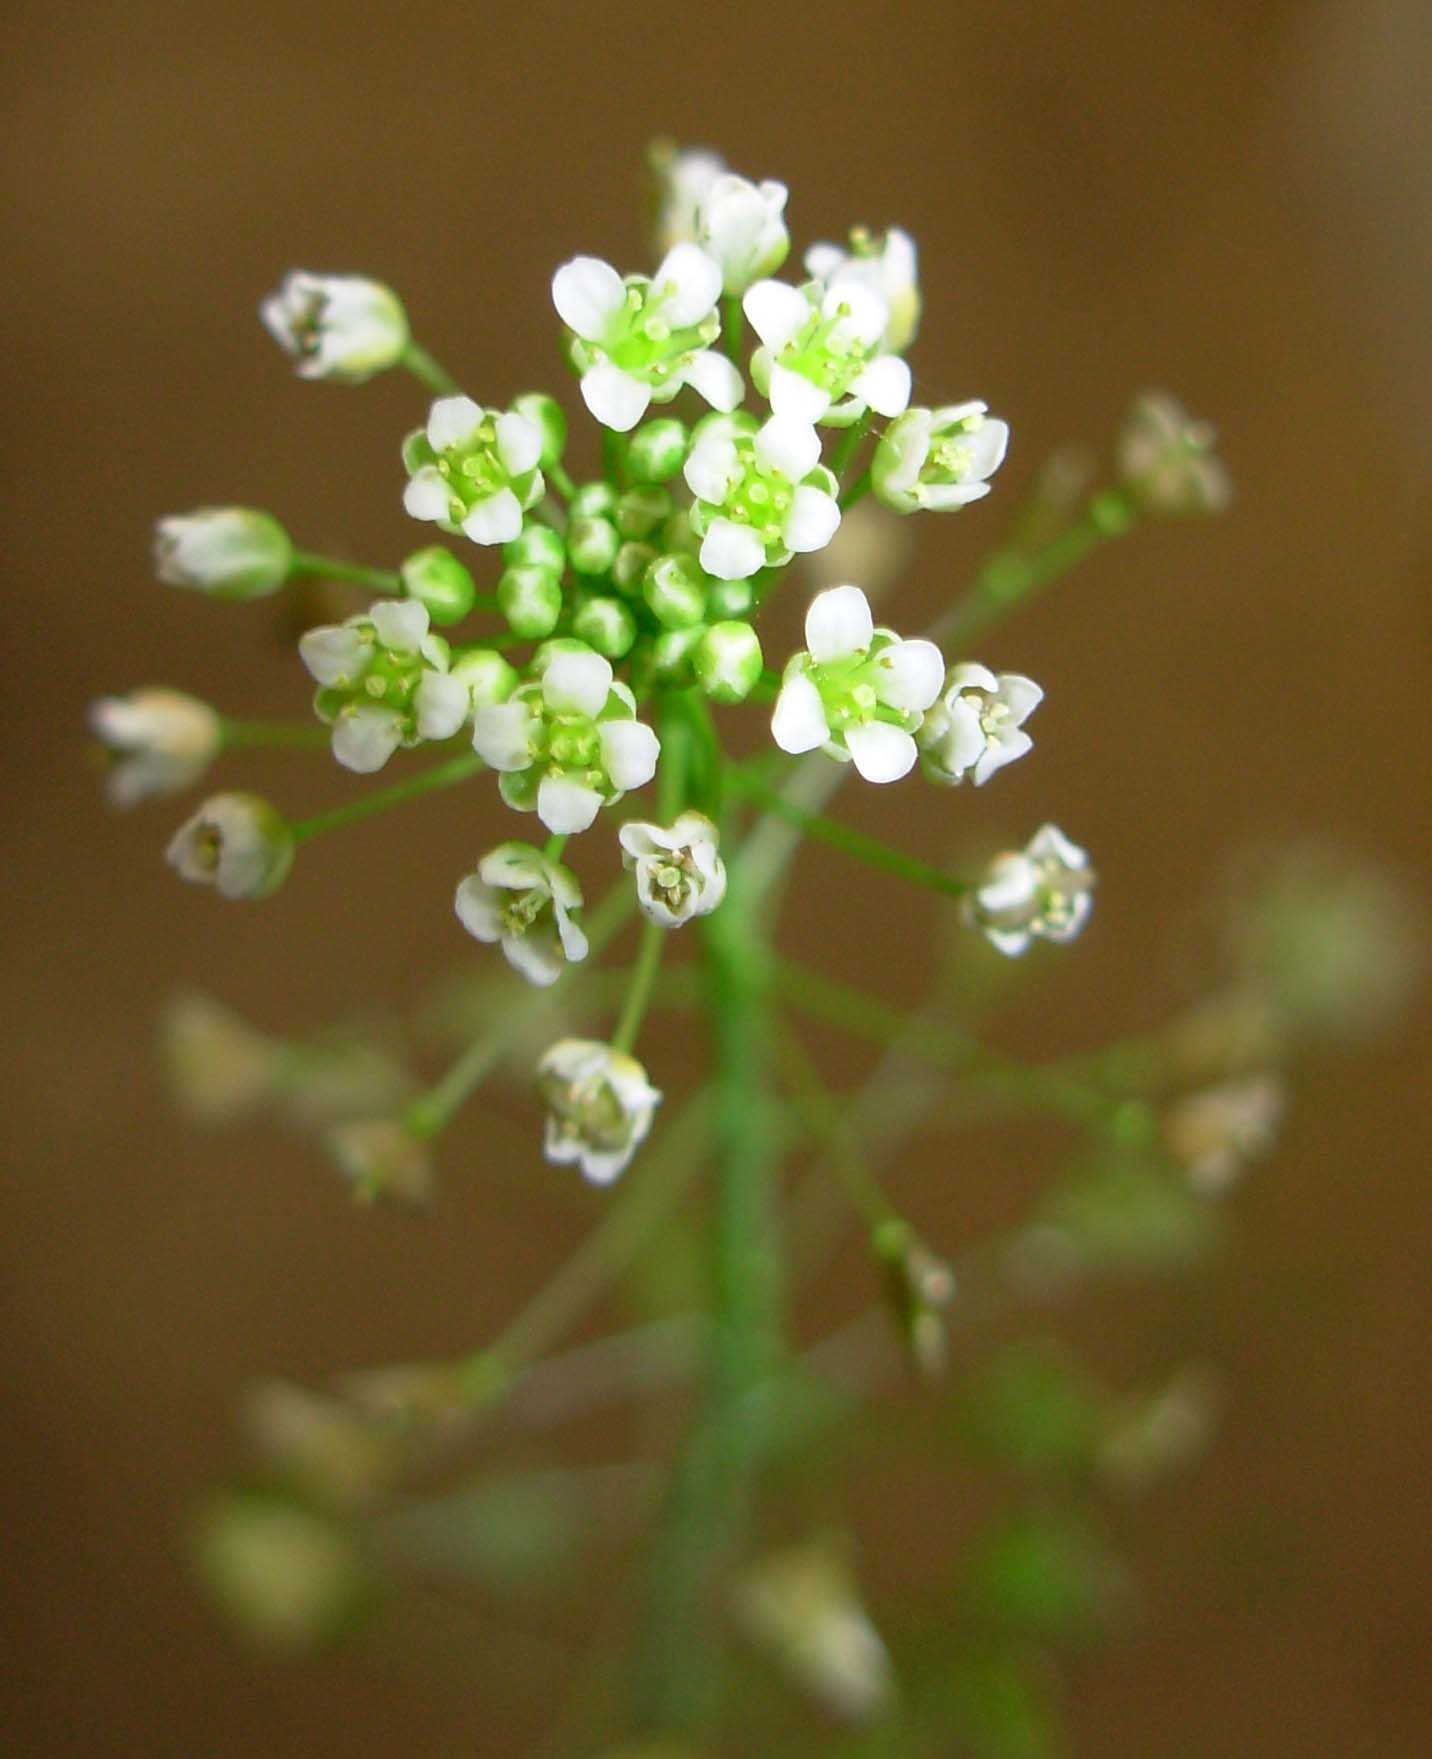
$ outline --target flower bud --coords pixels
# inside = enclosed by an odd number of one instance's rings
[[[748,622],[729,620],[714,624],[703,632],[693,651],[692,663],[696,678],[704,693],[715,701],[725,704],[735,704],[744,700],[760,678],[763,668],[763,657],[759,639],[753,627]]]
[[[529,520],[516,538],[503,546],[504,561],[509,564],[533,564],[547,567],[560,576],[566,565],[566,549],[561,536],[551,527],[537,520]]]
[[[531,421],[540,429],[542,436],[542,449],[539,461],[540,468],[547,469],[560,461],[564,451],[567,435],[566,417],[560,405],[549,394],[533,392],[521,394],[514,399],[512,407]]]
[[[619,834],[624,866],[635,874],[638,903],[646,917],[669,929],[714,911],[724,898],[727,880],[725,867],[719,855],[717,827],[700,812],[688,811],[681,814],[669,828],[633,819],[620,826]]]
[[[646,571],[660,554],[650,543],[627,541],[621,545],[612,565],[611,576],[616,588],[625,594],[633,596],[639,593]]]
[[[1119,478],[1128,494],[1143,511],[1154,516],[1179,517],[1222,512],[1232,500],[1232,485],[1227,470],[1215,453],[1216,433],[1209,423],[1193,420],[1176,400],[1154,390],[1135,399],[1118,437],[1116,452]]]
[[[623,658],[634,644],[637,632],[636,622],[629,607],[619,598],[611,596],[595,596],[587,599],[577,608],[572,625],[574,635],[587,643],[599,653],[613,660]]]
[[[497,593],[500,610],[514,633],[526,639],[540,639],[550,634],[561,614],[563,598],[560,582],[556,573],[544,565],[536,563],[519,563],[508,567],[498,580]]]
[[[426,1203],[432,1195],[433,1169],[427,1145],[395,1117],[371,1117],[338,1124],[325,1133],[325,1144],[340,1173],[351,1182],[355,1199],[365,1204],[384,1197],[411,1205]]]
[[[606,574],[612,566],[621,541],[614,525],[605,517],[581,516],[572,518],[566,535],[567,549],[572,568],[578,573],[593,577]]]
[[[569,505],[569,514],[572,520],[580,518],[609,518],[614,514],[618,492],[606,480],[598,480],[581,485],[575,490]]]
[[[451,676],[460,680],[468,690],[473,707],[505,701],[516,686],[520,676],[516,668],[496,649],[475,646],[455,652],[451,666]]]
[[[933,1253],[903,1220],[892,1220],[879,1225],[871,1235],[871,1246],[883,1270],[886,1298],[912,1366],[925,1378],[934,1379],[944,1371],[947,1344],[943,1312],[955,1295],[955,1277],[947,1264]]]
[[[755,594],[752,579],[739,580],[711,580],[707,582],[707,614],[713,622],[746,619],[754,604]]]
[[[260,307],[261,320],[273,336],[296,361],[299,375],[310,380],[325,379],[357,385],[398,363],[411,338],[406,314],[396,295],[381,283],[360,276],[323,276],[296,270]]]
[[[667,629],[678,630],[691,628],[703,622],[706,614],[705,576],[695,558],[682,555],[662,555],[650,565],[643,582],[643,596],[654,617]]]
[[[90,705],[90,728],[114,756],[106,780],[106,792],[112,804],[125,808],[145,799],[184,791],[204,774],[223,743],[221,718],[210,706],[180,691],[159,687],[134,691],[123,697],[106,697]]]
[[[647,539],[662,526],[673,510],[670,492],[658,485],[646,485],[626,491],[616,501],[613,516],[619,533],[626,538]]]
[[[1164,1119],[1164,1137],[1171,1154],[1183,1165],[1194,1188],[1211,1195],[1222,1193],[1232,1186],[1248,1161],[1267,1153],[1273,1146],[1286,1104],[1284,1084],[1274,1075],[1253,1075],[1185,1096],[1171,1106]]]
[[[227,1122],[263,1108],[279,1093],[285,1060],[285,1046],[253,1029],[236,1014],[210,998],[198,993],[175,998],[167,1007],[160,1023],[159,1050],[168,1085],[175,1100],[191,1116],[203,1122]]]
[[[716,177],[700,202],[697,218],[697,241],[721,268],[724,293],[729,296],[742,296],[755,281],[774,274],[789,253],[790,237],[783,218],[788,192],[785,185],[768,179],[758,185],[733,173]]]
[[[442,626],[456,625],[472,611],[476,595],[475,583],[469,570],[450,552],[440,546],[431,546],[412,554],[401,564],[400,571],[404,592],[407,597],[420,603],[428,610],[432,622]]]
[[[227,1493],[215,1498],[200,1517],[194,1540],[194,1561],[201,1578],[228,1617],[245,1637],[266,1648],[294,1653],[334,1637],[353,1616],[367,1584],[351,1542],[337,1524],[294,1506],[253,1494]]]
[[[226,899],[256,898],[268,895],[282,883],[292,864],[295,846],[290,828],[275,808],[262,798],[249,793],[233,792],[214,795],[178,830],[166,850],[166,858],[184,880],[213,885]]]
[[[705,630],[705,625],[698,624],[688,628],[664,630],[652,640],[648,657],[648,675],[652,680],[681,689],[694,681],[693,663],[695,650]]]
[[[156,525],[154,559],[159,580],[167,584],[194,589],[220,599],[243,600],[266,596],[278,590],[289,577],[294,550],[285,529],[269,513],[243,508],[201,508],[189,515],[164,517]]]
[[[640,484],[664,483],[677,474],[685,460],[689,439],[688,431],[684,423],[673,418],[665,417],[651,420],[638,427],[631,435],[626,456],[627,471],[633,481]]]
[[[648,1133],[661,1094],[650,1085],[644,1069],[635,1059],[601,1042],[569,1038],[558,1041],[541,1057],[537,1082],[548,1109],[544,1147],[547,1159],[556,1164],[577,1164],[586,1180],[607,1185],[618,1177]]]

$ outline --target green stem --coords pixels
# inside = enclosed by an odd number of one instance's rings
[[[610,428],[602,427],[602,452],[604,478],[616,489],[621,491],[625,486],[626,438]]]
[[[555,862],[560,860],[568,840],[568,836],[553,834],[548,839],[544,847],[544,853],[547,859]]]
[[[225,719],[222,723],[222,738],[225,748],[287,748],[320,749],[329,746],[330,730],[321,724],[311,722],[289,723],[240,721]]]
[[[732,294],[723,299],[723,326],[725,351],[732,364],[740,369],[744,335],[744,316],[740,296]]]
[[[642,937],[630,984],[625,997],[621,1014],[610,1042],[615,1050],[630,1055],[637,1041],[650,999],[669,931],[658,923],[648,920],[643,926]]]
[[[402,594],[403,588],[399,573],[369,567],[305,551],[294,551],[290,563],[290,577],[309,576],[358,584],[380,593],[391,595]]]
[[[483,768],[482,760],[473,753],[464,753],[428,769],[416,776],[363,796],[348,804],[294,823],[290,827],[295,842],[301,842],[320,834],[381,812],[432,791],[455,785],[466,780]]]
[[[460,390],[459,385],[435,357],[414,340],[410,339],[404,350],[399,363],[431,391],[438,395],[452,395]]]
[[[868,414],[851,425],[834,448],[829,467],[838,479],[842,477],[865,436],[869,419]]]
[[[843,514],[856,504],[869,492],[872,482],[872,471],[868,468],[839,497],[839,507]]]
[[[560,463],[555,463],[544,469],[544,476],[565,500],[570,501],[577,489],[570,475]]]
[[[778,1018],[777,1050],[785,1081],[805,1125],[824,1148],[856,1214],[872,1228],[900,1219],[868,1164],[842,1105],[829,1090],[795,1030],[782,1018]]]

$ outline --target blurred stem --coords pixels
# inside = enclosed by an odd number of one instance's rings
[[[838,480],[843,477],[866,434],[869,418],[868,413],[850,425],[833,450],[829,467]]]
[[[630,1055],[636,1043],[652,992],[669,930],[649,919],[643,926],[640,946],[620,1017],[612,1035],[611,1044],[614,1049]]]
[[[783,1017],[777,1016],[776,1048],[783,1075],[799,1115],[813,1137],[825,1148],[826,1154],[857,1215],[872,1228],[900,1219],[868,1164],[839,1100],[830,1092],[795,1029]]]
[[[328,747],[331,730],[316,722],[285,723],[240,721],[224,719],[222,723],[222,741],[225,748],[290,748],[319,749]]]
[[[740,295],[727,295],[723,301],[723,326],[725,351],[732,364],[740,369],[744,332],[744,315]]]
[[[560,463],[555,463],[545,468],[544,475],[565,501],[569,501],[575,493],[575,486],[570,475]]]
[[[401,594],[403,590],[401,578],[397,572],[378,569],[309,552],[295,550],[290,561],[290,576],[306,576],[358,584],[380,593],[391,595]]]
[[[842,513],[847,511],[861,500],[869,491],[872,485],[872,473],[868,467],[839,497],[839,507]]]
[[[461,387],[434,356],[411,338],[405,347],[399,363],[431,391],[439,396],[457,393]]]
[[[463,782],[483,768],[482,760],[473,753],[465,753],[431,767],[416,776],[362,796],[357,800],[292,824],[290,829],[296,843],[320,834],[383,811],[429,792]]]

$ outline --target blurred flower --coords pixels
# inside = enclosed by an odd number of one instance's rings
[[[171,839],[165,857],[185,881],[213,885],[226,899],[257,898],[269,895],[282,883],[292,864],[295,846],[291,830],[277,810],[259,796],[234,791],[211,796]]]
[[[356,1612],[368,1583],[350,1538],[337,1524],[297,1507],[252,1495],[232,1493],[215,1497],[197,1518],[192,1552],[199,1576],[241,1634],[262,1647],[288,1651],[302,1651],[336,1636]]]
[[[588,1181],[605,1185],[617,1178],[649,1131],[661,1094],[649,1084],[645,1069],[636,1060],[604,1043],[567,1037],[550,1047],[539,1063],[538,1084],[548,1110],[544,1149],[547,1159],[557,1164],[577,1164]]]
[[[788,254],[790,240],[783,214],[789,192],[784,184],[769,179],[756,184],[743,177],[728,173],[716,176],[702,194],[697,217],[697,242],[721,267],[723,292],[729,296],[742,296],[755,280],[774,274]]]
[[[1185,1096],[1170,1107],[1164,1118],[1164,1136],[1171,1153],[1186,1168],[1191,1184],[1207,1194],[1220,1194],[1232,1185],[1248,1161],[1267,1153],[1273,1146],[1288,1100],[1283,1082],[1274,1075],[1253,1075]]]
[[[679,243],[696,241],[700,205],[709,189],[727,169],[724,159],[714,152],[704,149],[678,149],[671,141],[655,140],[649,150],[648,159],[658,183],[658,209],[655,225],[656,247],[663,254]]]
[[[327,379],[350,384],[361,383],[399,362],[409,341],[408,319],[397,296],[383,284],[360,276],[326,276],[295,270],[260,307],[261,320],[274,338],[296,362],[298,375],[311,380]]]
[[[166,1008],[160,1023],[160,1055],[171,1090],[181,1107],[204,1122],[226,1122],[259,1109],[271,1101],[280,1083],[286,1053],[283,1044],[256,1031],[232,1011],[201,993],[175,997]]]
[[[1198,1458],[1210,1441],[1218,1415],[1219,1389],[1217,1378],[1208,1368],[1196,1364],[1182,1370],[1155,1394],[1131,1401],[1111,1427],[1098,1452],[1097,1463],[1101,1475],[1117,1489],[1134,1494]]]
[[[115,757],[106,777],[106,792],[112,803],[125,808],[146,799],[184,791],[204,774],[224,742],[221,717],[208,705],[184,692],[157,686],[100,699],[90,706],[89,721],[92,730]]]
[[[242,1425],[267,1466],[277,1470],[307,1495],[331,1506],[352,1507],[367,1503],[387,1482],[399,1459],[395,1435],[376,1420],[343,1401],[288,1382],[267,1379],[250,1387],[243,1398]]]
[[[1149,515],[1175,517],[1217,513],[1224,510],[1232,500],[1232,482],[1226,469],[1213,450],[1217,438],[1210,424],[1192,419],[1177,401],[1165,393],[1152,391],[1142,394],[1132,405],[1117,439],[1117,468],[1120,482],[1133,500]]]
[[[1035,937],[1063,943],[1076,937],[1092,909],[1093,874],[1085,851],[1068,840],[1058,828],[1048,823],[1035,834],[1023,851],[1001,854],[991,862],[984,880],[966,899],[966,917],[999,951],[1014,957],[1024,952]]]
[[[325,1146],[341,1174],[351,1183],[355,1198],[364,1203],[384,1197],[408,1204],[425,1204],[432,1196],[433,1170],[429,1148],[399,1118],[379,1116],[353,1119],[330,1127],[324,1134]]]
[[[271,515],[250,508],[201,508],[188,515],[170,515],[158,521],[155,532],[154,557],[156,572],[162,583],[198,590],[217,598],[243,600],[269,595],[282,586],[290,574],[294,548],[285,530]]]

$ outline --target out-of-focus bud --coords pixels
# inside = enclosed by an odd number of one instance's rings
[[[367,1203],[383,1197],[407,1204],[424,1204],[432,1197],[433,1169],[427,1145],[411,1133],[398,1118],[372,1117],[339,1124],[325,1133],[325,1144],[339,1171],[351,1182],[356,1200]]]
[[[643,596],[652,614],[664,628],[676,630],[692,628],[704,621],[706,612],[706,579],[696,559],[685,554],[660,555],[648,569],[642,585]]]
[[[673,141],[662,138],[652,142],[647,153],[648,164],[657,185],[657,205],[654,229],[654,240],[659,253],[664,253],[677,244],[696,240],[700,204],[710,188],[726,170],[725,161],[718,155],[706,149],[679,149]]]
[[[181,691],[161,687],[136,690],[122,697],[105,697],[90,705],[90,728],[113,756],[106,778],[106,794],[113,804],[125,808],[143,800],[184,791],[205,773],[224,741],[221,717],[207,704]]]
[[[160,1055],[170,1089],[183,1109],[198,1120],[215,1123],[227,1122],[263,1108],[273,1100],[281,1084],[286,1051],[281,1043],[257,1032],[226,1007],[199,993],[173,998],[160,1021]]]
[[[338,1636],[360,1608],[368,1583],[349,1536],[338,1525],[303,1509],[254,1495],[224,1494],[214,1499],[198,1516],[193,1539],[193,1558],[199,1576],[225,1614],[242,1635],[262,1648],[294,1652],[306,1650]]]
[[[670,492],[658,484],[640,486],[626,491],[618,497],[613,510],[613,518],[619,532],[624,538],[644,540],[651,538],[671,516],[672,502]]]
[[[476,595],[475,583],[469,570],[450,552],[440,546],[430,546],[412,554],[401,564],[400,573],[405,596],[424,605],[433,622],[441,626],[450,626],[461,622],[472,610]]]
[[[1214,451],[1216,433],[1208,423],[1191,418],[1178,402],[1166,393],[1151,390],[1136,398],[1119,433],[1116,448],[1117,473],[1126,492],[1147,515],[1180,518],[1222,512],[1232,501],[1232,484],[1228,472]]]
[[[266,512],[239,507],[201,508],[188,515],[170,515],[158,521],[155,529],[154,560],[157,577],[166,584],[192,589],[220,599],[245,600],[270,595],[285,583],[292,567],[293,549],[289,536],[279,522]]]
[[[859,1599],[847,1543],[839,1535],[824,1535],[756,1562],[738,1579],[734,1591],[734,1613],[752,1641],[767,1652],[828,1711],[854,1722],[869,1721],[895,1697],[895,1678],[888,1653]]]
[[[236,792],[213,795],[175,835],[166,849],[166,860],[188,881],[215,886],[222,896],[231,899],[260,898],[270,894],[282,883],[292,864],[295,846],[288,824],[272,805],[257,795]]]
[[[260,307],[260,317],[272,336],[295,361],[298,374],[306,379],[358,384],[399,363],[410,338],[408,320],[398,297],[385,285],[365,277],[321,275],[295,270]]]
[[[645,422],[631,434],[626,455],[626,466],[631,479],[638,484],[664,484],[680,471],[685,461],[689,444],[689,432],[685,424],[675,418],[663,417]]]
[[[1262,1156],[1272,1148],[1287,1104],[1283,1081],[1272,1075],[1253,1075],[1183,1097],[1169,1108],[1164,1119],[1164,1137],[1170,1151],[1185,1168],[1192,1186],[1212,1196],[1224,1192],[1235,1182],[1249,1160]]]
[[[946,1366],[947,1342],[944,1313],[954,1296],[957,1282],[949,1265],[932,1252],[905,1222],[893,1219],[875,1227],[870,1243],[881,1268],[886,1299],[910,1363],[923,1378],[937,1379]]]
[[[345,1509],[363,1506],[387,1484],[398,1461],[397,1439],[391,1430],[343,1401],[285,1381],[262,1381],[246,1391],[240,1415],[243,1429],[265,1462],[305,1494],[326,1505]]]
[[[1135,1494],[1193,1462],[1209,1445],[1217,1420],[1221,1393],[1216,1375],[1206,1366],[1195,1364],[1184,1369],[1153,1395],[1132,1401],[1111,1426],[1099,1450],[1096,1463],[1102,1476],[1116,1489]]]

